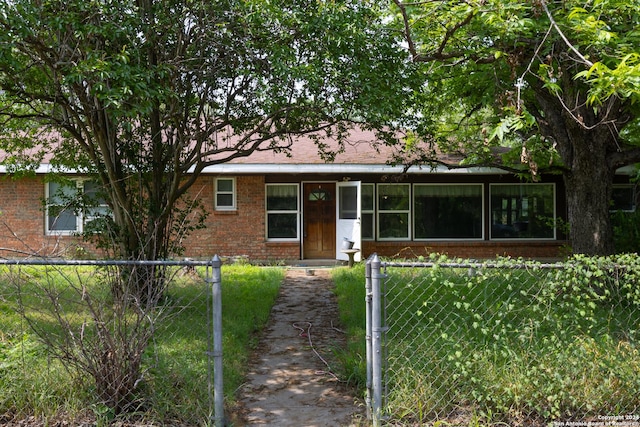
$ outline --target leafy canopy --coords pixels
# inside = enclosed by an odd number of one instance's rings
[[[380,18],[380,9],[376,1],[256,0],[191,0],[187,1],[123,0],[0,0],[0,140],[6,156],[4,163],[17,171],[50,157],[53,165],[93,173],[102,185],[113,214],[119,244],[127,247],[120,251],[128,254],[166,240],[173,232],[175,208],[205,166],[226,162],[259,150],[288,151],[296,135],[311,134],[328,160],[333,155],[321,141],[324,136],[345,140],[349,128],[354,125],[379,130],[384,138],[394,116],[410,102],[412,75],[404,53],[398,50],[397,35],[386,30]]]
[[[508,145],[538,155],[538,164],[547,166],[557,160],[556,145],[557,141],[544,125],[550,114],[545,99],[554,98],[564,105],[562,114],[573,115],[573,120],[586,128],[602,126],[609,127],[621,145],[639,145],[638,120],[640,109],[640,2],[623,0],[568,1],[560,2],[505,0],[460,1],[456,0],[414,2],[406,3],[396,0],[395,7],[397,28],[405,34],[409,49],[415,61],[423,65],[429,77],[421,104],[424,121],[422,133],[434,132],[442,148],[467,154],[467,162],[492,162],[490,147]],[[577,110],[584,107],[591,111],[593,121]],[[637,161],[635,154],[622,162]],[[513,160],[527,160],[524,155]]]

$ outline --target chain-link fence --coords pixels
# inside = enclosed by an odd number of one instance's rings
[[[640,264],[637,256],[610,258],[577,257],[564,264],[545,264],[506,260],[487,263],[468,262],[412,263],[383,262],[375,256],[367,260],[367,359],[369,406],[374,425],[508,425],[512,426],[565,425],[640,426]]]
[[[29,259],[0,260],[0,407],[10,411],[26,406],[34,413],[56,412],[47,406],[79,407],[72,400],[89,402],[91,415],[96,423],[105,425],[120,414],[148,414],[150,410],[158,412],[162,420],[178,419],[196,425],[223,425],[221,296],[220,258],[215,257],[207,261],[112,261]],[[21,415],[0,412],[0,423]]]

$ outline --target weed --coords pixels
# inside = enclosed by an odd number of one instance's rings
[[[391,418],[410,425],[462,417],[468,425],[533,424],[547,420],[588,418],[603,414],[633,413],[640,405],[638,394],[629,391],[640,388],[640,354],[638,350],[640,315],[640,257],[625,255],[612,258],[575,257],[561,268],[542,268],[538,264],[507,260],[496,260],[490,268],[478,267],[470,275],[468,269],[437,265],[427,268],[388,265],[384,282],[388,331],[385,343],[388,367],[385,381],[387,385],[386,406]],[[364,272],[339,271],[334,276],[345,327],[351,336],[362,337],[364,313],[352,317],[352,304],[365,305]],[[354,344],[348,349],[363,357],[365,348]],[[354,354],[343,360],[359,360]]]
[[[104,301],[99,310],[109,310],[110,291],[93,268],[59,269],[60,275],[42,267],[20,267],[20,292],[9,282],[18,272],[5,269],[0,275],[0,373],[0,413],[19,417],[33,415],[45,420],[63,416],[71,422],[74,416],[85,417],[89,407],[97,425],[107,425],[118,416],[96,393],[96,389],[80,371],[70,375],[70,368],[64,361],[52,357],[49,349],[24,320],[25,314],[35,322],[41,331],[55,338],[59,327],[45,314],[51,311],[51,298],[44,298],[37,292],[44,281],[62,304],[58,311],[65,314],[69,327],[88,334],[85,306],[70,303],[73,294],[68,285],[82,282],[87,292]],[[170,284],[160,309],[164,312],[159,322],[155,324],[152,337],[141,358],[142,376],[132,400],[132,416],[158,422],[179,420],[180,424],[199,425],[208,423],[211,402],[207,394],[209,368],[207,355],[211,315],[207,300],[210,289],[200,273],[176,275]],[[232,406],[236,391],[244,379],[249,355],[257,342],[256,334],[266,323],[285,271],[278,268],[263,268],[240,264],[223,267],[222,280],[225,399]]]

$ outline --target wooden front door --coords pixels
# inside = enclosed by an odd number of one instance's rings
[[[334,259],[336,251],[336,230],[335,226],[336,220],[336,210],[335,183],[304,183],[303,230],[303,257],[306,259],[321,258]]]

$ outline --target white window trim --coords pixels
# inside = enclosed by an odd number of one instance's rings
[[[45,234],[52,236],[69,236],[77,234],[82,232],[82,226],[83,222],[81,213],[75,215],[76,221],[76,230],[49,230],[49,217],[50,219],[49,210],[50,206],[55,205],[54,203],[50,203],[50,199],[52,195],[50,193],[50,185],[53,182],[45,182],[45,198],[46,202],[45,215]],[[77,179],[72,180],[75,184],[77,190],[83,190],[83,180]]]
[[[372,229],[373,236],[366,238],[362,237],[362,241],[375,241],[376,239],[377,228],[376,203],[377,200],[376,195],[376,183],[362,183],[361,186],[363,188],[366,186],[372,188],[373,206],[369,209],[365,209],[363,204],[362,206],[361,213],[364,217],[364,214],[370,214],[372,218],[373,226],[373,231]],[[364,192],[361,190],[361,199]]]
[[[49,207],[53,204],[49,202],[50,198],[50,186],[51,182],[45,182],[45,198],[46,202],[45,209],[45,235],[52,236],[72,236],[77,235],[83,232],[85,223],[96,218],[95,216],[86,214],[82,212],[75,214],[76,222],[76,226],[75,230],[49,230]],[[84,192],[84,184],[90,179],[75,178],[71,180],[75,185],[77,192]],[[99,207],[106,206],[108,205],[99,205]]]
[[[484,183],[413,183],[413,195],[411,207],[412,213],[413,230],[414,241],[420,242],[427,241],[484,241],[486,231],[485,228],[485,198]],[[419,238],[415,237],[416,216],[415,207],[415,193],[416,195],[415,187],[423,187],[425,186],[439,187],[450,186],[473,186],[480,187],[481,201],[481,237],[475,238]]]
[[[408,183],[388,184],[385,183],[381,184],[380,183],[376,185],[376,191],[375,193],[376,197],[375,201],[376,211],[375,219],[376,223],[376,233],[377,241],[411,241],[412,237],[411,233],[413,228],[412,223],[412,185]],[[404,186],[408,187],[408,208],[405,210],[381,210],[379,204],[380,187],[383,186]],[[380,215],[386,213],[407,213],[407,237],[380,237]]]
[[[269,183],[265,184],[264,201],[264,207],[265,223],[264,232],[266,241],[271,242],[295,242],[300,241],[301,220],[301,201],[300,184],[296,183]],[[267,188],[270,186],[296,186],[297,202],[296,210],[267,210],[267,203],[268,193]],[[296,238],[272,238],[268,237],[269,233],[269,227],[268,218],[269,214],[296,214]]]
[[[236,177],[216,177],[214,180],[214,209],[217,211],[233,211],[237,210],[237,196]],[[231,206],[225,205],[218,205],[218,194],[232,194],[232,202]],[[222,192],[218,190],[218,181],[231,181],[232,185],[232,191],[222,191]]]

